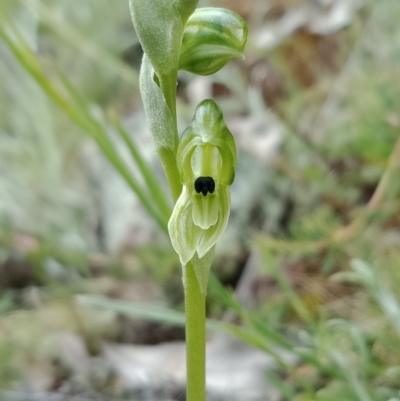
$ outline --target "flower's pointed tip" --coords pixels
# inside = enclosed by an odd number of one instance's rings
[[[214,245],[207,247],[209,248],[202,249],[198,249],[197,251],[197,255],[199,259],[202,259],[210,250],[215,244],[212,244]]]
[[[172,242],[175,252],[178,254],[180,262],[182,265],[186,265],[193,257],[196,251],[195,250],[191,251],[188,251],[181,248],[178,249],[178,248],[174,246],[174,242]]]
[[[169,229],[171,242],[173,247],[175,251],[178,255],[182,265],[186,265],[193,257],[196,251],[196,247],[190,245],[188,242],[184,241],[184,236],[177,233],[177,229],[179,232],[179,228],[171,226],[175,223],[171,223],[173,224],[169,224]]]
[[[196,251],[201,235],[201,229],[193,224],[192,215],[192,204],[189,190],[184,186],[182,193],[175,206],[168,224],[168,229],[172,245],[179,257],[182,264],[184,265],[192,259]]]
[[[194,254],[184,253],[186,254],[180,254],[179,256],[180,262],[184,267],[193,257],[195,252],[192,253]]]

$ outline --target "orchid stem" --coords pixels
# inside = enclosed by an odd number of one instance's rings
[[[187,379],[186,401],[206,401],[206,396],[205,353],[206,348],[205,311],[205,294],[202,293],[192,264],[189,262],[184,269],[185,304],[186,322],[186,347]]]

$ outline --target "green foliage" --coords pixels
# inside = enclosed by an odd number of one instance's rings
[[[162,229],[166,229],[165,223],[167,216],[162,216],[166,203],[160,191],[154,192],[156,186],[150,184],[155,182],[155,178],[149,179],[151,172],[140,158],[140,154],[135,148],[133,141],[129,139],[128,135],[123,136],[124,140],[129,142],[129,149],[134,151],[133,157],[150,185],[149,189],[144,189],[127,167],[109,137],[107,124],[104,117],[99,119],[95,116],[88,103],[61,72],[59,72],[59,83],[62,87],[62,91],[51,81],[47,78],[40,64],[22,38],[13,23],[6,15],[1,15],[6,24],[0,30],[0,35],[9,47],[21,64],[53,102],[57,106],[61,108],[72,121],[87,134],[95,140],[106,157],[137,195],[148,212],[157,222]],[[121,124],[118,124],[118,132],[124,134]],[[161,206],[160,211],[159,206],[151,205],[155,201]],[[149,196],[148,190],[153,192],[154,197]]]
[[[228,324],[209,318],[208,328],[230,334],[271,355],[277,362],[277,370],[267,373],[266,380],[278,389],[283,399],[323,401],[383,401],[400,398],[400,285],[398,237],[399,214],[398,155],[395,150],[399,136],[398,115],[400,94],[398,85],[399,41],[398,24],[400,9],[396,2],[374,5],[369,24],[347,65],[333,84],[324,76],[310,87],[301,87],[280,46],[268,55],[268,60],[285,78],[287,93],[275,110],[288,125],[288,133],[271,182],[272,191],[278,188],[294,203],[287,225],[275,235],[258,234],[251,244],[263,257],[257,292],[258,306],[250,309],[242,306],[233,293],[211,277],[209,288],[210,310],[232,310],[239,324]],[[85,138],[94,140],[131,189],[137,193],[146,209],[164,231],[172,208],[156,177],[140,153],[137,145],[117,116],[132,98],[132,92],[139,87],[138,73],[122,60],[128,48],[137,42],[125,4],[103,0],[88,0],[72,5],[66,0],[40,2],[37,19],[27,24],[20,1],[4,0],[1,8],[0,45],[1,108],[0,187],[1,224],[16,230],[42,236],[35,245],[17,255],[34,265],[39,283],[48,285],[39,291],[44,310],[25,301],[19,291],[2,292],[0,299],[0,387],[5,388],[15,385],[28,359],[45,364],[55,356],[48,341],[55,330],[75,331],[91,344],[96,343],[102,331],[96,323],[88,330],[78,328],[89,317],[122,316],[184,326],[184,315],[163,305],[138,304],[97,295],[102,287],[93,276],[87,251],[71,251],[69,241],[61,242],[60,238],[84,238],[91,244],[84,217],[92,206],[89,193],[81,189],[83,184],[63,186],[64,179],[73,182],[84,167],[79,151]],[[179,60],[196,64],[196,73],[207,71],[195,61],[204,50],[188,53],[186,59],[175,51],[169,55],[167,42],[161,53],[153,52],[152,59],[144,58],[141,79],[142,92],[155,145],[174,184],[173,198],[177,199],[181,191],[175,157],[179,141],[170,98],[162,90],[172,91],[161,58],[176,67]],[[159,250],[142,248],[134,252],[142,271],[134,273],[135,263],[127,271],[120,267],[113,272],[110,262],[94,273],[127,279],[137,274],[168,282],[165,292],[175,303],[181,299],[176,293],[180,278],[170,278],[178,262],[176,256],[161,246]],[[198,39],[182,28],[193,9],[193,2],[180,1],[164,15],[176,19],[173,43],[178,43],[175,33],[183,36],[183,48]],[[1,263],[14,252],[13,230],[9,233],[0,232]],[[71,305],[71,295],[85,292],[78,306],[87,313],[78,321],[66,311]],[[297,364],[290,364],[282,358],[281,349],[296,357]],[[143,32],[138,37],[151,42],[159,33]],[[216,52],[208,64],[221,66],[221,53]],[[54,293],[62,299],[62,305],[50,307]],[[110,14],[118,20],[112,25],[101,19]],[[147,0],[141,4],[140,12],[152,11]],[[379,202],[369,203],[372,194],[382,192]],[[116,144],[122,143],[134,170]],[[210,37],[211,46],[227,39]],[[107,320],[105,332],[119,323]],[[228,52],[230,56],[241,54],[240,43],[235,41],[238,53]],[[210,33],[219,30],[218,24],[213,20]],[[199,11],[188,24],[206,24],[195,19]],[[198,269],[208,269],[212,261],[207,260],[206,266],[197,265]],[[160,126],[174,134],[167,138]],[[159,29],[169,20],[160,17]],[[200,284],[204,294],[207,286],[204,279]],[[19,305],[27,310],[22,314],[16,309]],[[321,112],[321,105],[328,94],[329,98]],[[317,115],[316,124],[306,124]],[[46,325],[37,316],[47,316]],[[270,203],[269,210],[281,210]]]

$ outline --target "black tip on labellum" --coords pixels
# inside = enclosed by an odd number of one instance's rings
[[[211,177],[200,177],[198,178],[197,178],[194,184],[194,187],[197,193],[202,193],[204,197],[205,196],[209,193],[213,193],[215,189],[215,182],[213,178]]]

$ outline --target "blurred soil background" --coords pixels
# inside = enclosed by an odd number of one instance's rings
[[[208,368],[209,400],[374,401],[400,401],[400,1],[345,0],[200,0],[199,6],[224,6],[244,16],[250,29],[245,61],[232,61],[217,74],[204,78],[181,72],[178,87],[178,109],[181,132],[190,121],[197,103],[210,96],[217,100],[237,141],[239,156],[237,175],[232,191],[232,211],[228,228],[218,246],[207,302],[209,322]],[[0,0],[0,400],[85,400],[184,401],[184,323],[181,269],[167,236],[101,150],[100,130],[108,137],[136,181],[144,181],[118,131],[117,115],[164,189],[168,190],[148,132],[137,84],[142,53],[131,22],[127,0]]]

